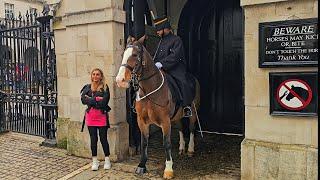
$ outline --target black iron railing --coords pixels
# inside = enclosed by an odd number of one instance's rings
[[[47,16],[37,17],[37,14],[26,14],[24,17],[20,14],[17,19],[6,19],[0,22],[0,113],[0,132],[6,130],[30,134],[55,139],[57,112],[57,108],[46,108],[49,106],[57,107],[57,86],[56,61],[54,47],[54,38],[51,24],[52,16]]]

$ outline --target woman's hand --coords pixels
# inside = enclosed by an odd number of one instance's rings
[[[96,97],[95,98],[96,101],[100,101],[103,100],[103,97],[98,96]]]

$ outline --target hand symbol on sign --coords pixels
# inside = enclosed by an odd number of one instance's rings
[[[288,94],[288,91],[283,92],[285,93],[280,97],[280,101],[281,100]]]

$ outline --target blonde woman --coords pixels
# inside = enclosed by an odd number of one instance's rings
[[[87,106],[85,117],[85,122],[88,128],[89,133],[91,142],[92,162],[92,170],[94,171],[98,170],[99,166],[99,162],[97,158],[97,151],[98,131],[99,133],[100,141],[102,145],[105,157],[104,169],[110,169],[111,165],[109,157],[110,153],[109,150],[109,146],[107,138],[107,132],[109,125],[108,113],[111,109],[108,104],[110,97],[109,88],[105,83],[105,79],[103,73],[101,69],[96,68],[91,71],[91,83],[84,86],[81,91],[81,100],[83,104]]]

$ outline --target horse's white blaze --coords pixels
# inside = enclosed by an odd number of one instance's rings
[[[164,171],[172,171],[173,173],[173,167],[172,169],[173,163],[172,159],[170,156],[171,160],[170,161],[166,161],[166,166]]]
[[[116,81],[118,86],[122,87],[127,88],[128,84],[129,83],[124,82],[125,76],[125,72],[126,68],[123,66],[122,65],[119,69],[119,71],[116,77]],[[132,47],[128,48],[127,48],[124,53],[122,61],[121,65],[122,64],[127,64],[127,62],[130,56],[132,55],[133,49]]]
[[[190,133],[190,138],[188,148],[188,152],[194,152],[194,134],[192,133]]]
[[[179,145],[179,150],[184,150],[185,148],[185,143],[183,134],[180,130],[179,132],[179,138],[180,136]]]

